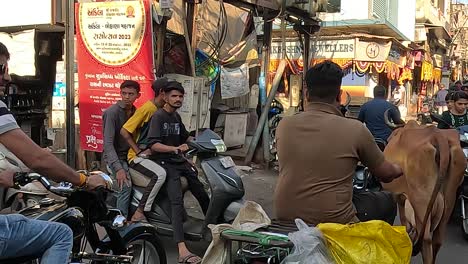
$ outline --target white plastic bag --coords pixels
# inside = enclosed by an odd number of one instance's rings
[[[280,264],[332,264],[334,263],[332,259],[329,254],[325,241],[320,230],[314,227],[310,227],[305,224],[303,220],[299,219],[294,220],[299,231],[292,233],[290,233],[288,237],[294,245],[294,247],[290,255],[288,255]]]

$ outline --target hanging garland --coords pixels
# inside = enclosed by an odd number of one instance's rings
[[[353,65],[353,59],[335,59],[337,58],[330,59],[326,59],[322,58],[324,59],[314,59],[312,62],[312,66],[314,66],[319,63],[323,62],[327,60],[329,60],[339,65],[342,69],[346,69]]]
[[[355,65],[358,72],[362,73],[366,73],[369,69],[371,65],[371,63],[370,62],[362,61],[355,61]]]
[[[400,75],[400,69],[398,65],[397,64],[390,61],[386,61],[386,68],[387,78],[391,80],[398,80]]]
[[[421,74],[421,80],[424,81],[429,81],[433,80],[433,65],[430,63],[426,61],[423,61],[422,65]]]
[[[383,62],[374,62],[373,65],[377,72],[377,73],[381,73],[385,71],[384,70],[386,69],[386,64]]]
[[[442,70],[438,68],[434,68],[433,70],[432,77],[433,81],[437,82],[437,83],[441,81]]]
[[[409,81],[413,80],[413,75],[411,70],[407,68],[404,68],[402,71],[402,72],[399,79],[398,80],[399,83],[403,83],[408,80]]]

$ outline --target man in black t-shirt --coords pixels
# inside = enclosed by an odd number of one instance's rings
[[[172,212],[171,217],[174,233],[175,242],[178,244],[179,258],[179,263],[198,263],[202,260],[188,250],[184,241],[183,221],[184,211],[184,206],[183,195],[181,185],[181,175],[187,179],[190,191],[198,201],[205,215],[208,209],[209,203],[209,198],[197,176],[197,170],[180,154],[188,150],[188,145],[185,143],[190,139],[189,134],[182,122],[180,115],[175,111],[182,106],[185,90],[179,82],[171,81],[163,90],[166,103],[164,107],[155,112],[150,121],[147,142],[152,152],[150,158],[158,163],[165,169],[167,174],[166,183],[166,190],[171,203]]]

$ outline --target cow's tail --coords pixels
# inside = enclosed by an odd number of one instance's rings
[[[444,184],[449,167],[450,161],[450,147],[448,139],[439,131],[433,134],[435,135],[434,139],[432,143],[436,150],[436,155],[435,160],[438,161],[438,173],[436,183],[433,191],[431,195],[425,215],[423,220],[422,231],[418,237],[417,242],[422,242],[428,219],[431,213],[437,196],[441,189]]]

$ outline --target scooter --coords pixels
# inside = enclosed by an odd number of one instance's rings
[[[15,186],[24,186],[33,182],[37,182],[51,192],[67,199],[61,200],[45,198],[36,206],[18,212],[28,218],[63,223],[69,226],[73,232],[73,245],[71,257],[71,263],[146,263],[167,264],[165,249],[159,239],[153,226],[144,223],[128,224],[125,218],[118,209],[108,208],[105,202],[107,191],[102,187],[90,192],[74,187],[68,183],[61,183],[57,186],[53,186],[47,179],[36,173],[16,173],[14,179]],[[26,256],[20,258],[0,260],[0,263],[33,263],[42,256]],[[105,231],[106,236],[101,240],[95,225],[101,226]],[[108,175],[101,173],[99,174],[112,186],[112,181]],[[85,246],[89,243],[89,247]]]
[[[39,182],[33,182],[21,187],[17,189],[13,188],[4,188],[0,187],[0,211],[8,207],[12,213],[28,207],[32,207],[39,204],[41,200],[47,197],[48,192]],[[0,168],[17,172],[30,172],[29,168],[18,158],[1,144],[0,145]]]
[[[184,230],[186,239],[194,241],[211,241],[211,233],[207,226],[211,224],[229,223],[233,221],[244,204],[243,198],[245,191],[241,177],[241,173],[236,167],[231,157],[227,156],[224,157],[219,155],[227,149],[222,139],[212,130],[206,129],[198,135],[197,139],[188,143],[190,149],[186,154],[186,158],[197,157],[197,167],[201,167],[199,178],[204,185],[210,198],[210,204],[205,219],[202,220],[186,215],[184,225]],[[164,190],[161,190],[157,196],[151,211],[146,213],[147,221],[156,227],[158,234],[166,236],[173,236],[173,228],[171,224],[171,207],[170,202]],[[130,211],[135,211],[143,195],[144,191],[150,180],[148,177],[130,168],[130,174],[134,188]],[[184,194],[188,189],[187,180],[182,177],[182,187]]]

